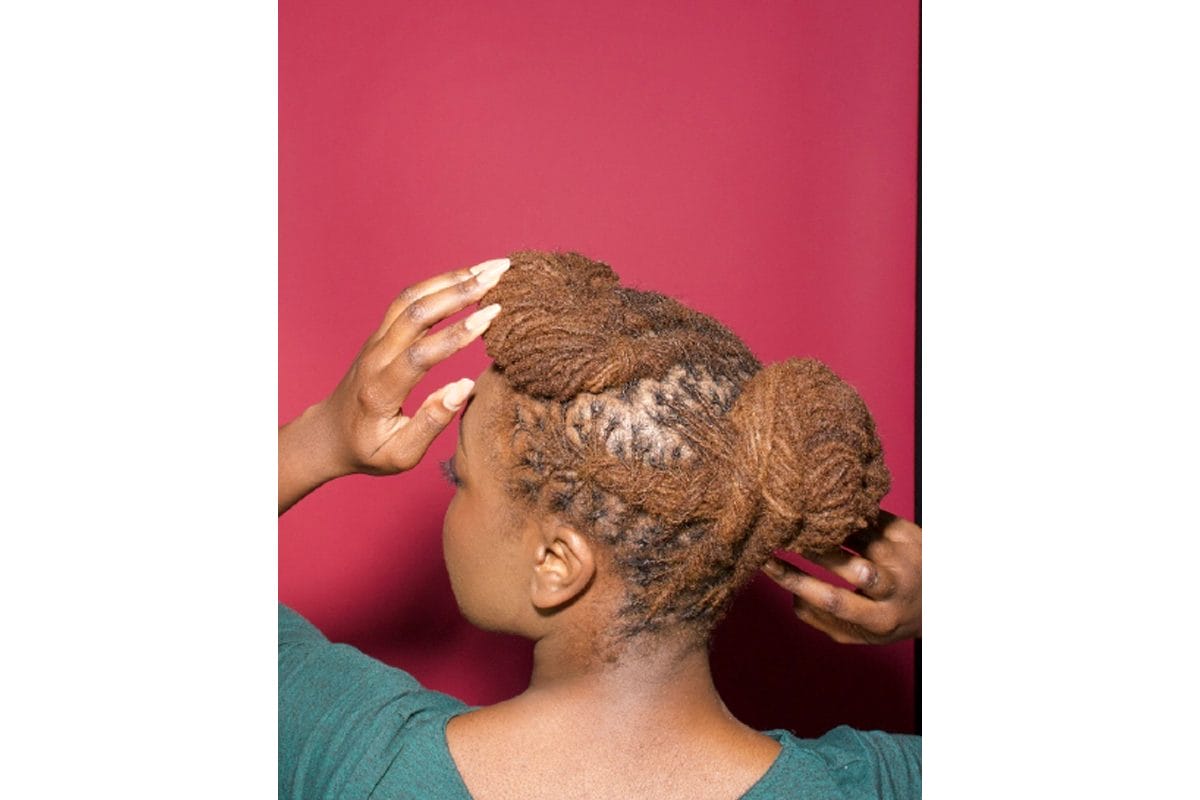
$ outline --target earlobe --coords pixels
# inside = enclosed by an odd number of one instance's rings
[[[531,601],[539,611],[548,612],[559,610],[579,598],[589,586],[595,573],[595,561],[591,546],[587,539],[572,528],[555,522],[548,522],[543,528],[536,544],[531,590]]]

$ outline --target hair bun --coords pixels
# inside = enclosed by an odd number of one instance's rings
[[[772,549],[821,550],[837,547],[849,535],[869,524],[878,515],[879,503],[891,484],[873,420],[858,393],[827,367],[814,359],[794,359],[765,367],[745,385],[730,414],[740,441],[735,465],[751,492],[749,517],[758,521],[753,537]]]
[[[504,309],[483,335],[489,355],[515,389],[535,397],[566,400],[584,392],[597,393],[644,378],[661,378],[675,365],[689,362],[697,351],[706,353],[713,365],[725,364],[730,372],[742,371],[753,356],[729,331],[715,321],[663,295],[624,288],[610,266],[575,253],[519,252],[510,255],[512,267],[480,301],[480,306],[498,302]]]

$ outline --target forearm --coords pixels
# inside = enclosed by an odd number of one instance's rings
[[[280,515],[312,491],[327,481],[348,474],[348,470],[338,468],[335,450],[336,439],[332,434],[330,423],[323,414],[323,407],[319,404],[311,407],[294,420],[280,427],[278,441],[278,502]]]

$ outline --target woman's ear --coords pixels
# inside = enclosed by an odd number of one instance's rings
[[[531,602],[541,612],[551,612],[561,609],[581,596],[590,584],[595,573],[595,561],[591,545],[586,538],[570,527],[553,520],[546,520],[535,535],[533,571],[531,581]]]

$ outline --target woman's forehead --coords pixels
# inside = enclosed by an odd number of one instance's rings
[[[503,377],[498,374],[493,367],[489,367],[477,379],[460,419],[460,440],[466,440],[467,449],[471,443],[482,440],[488,428],[496,418],[497,403],[501,401],[507,392],[511,391]]]

